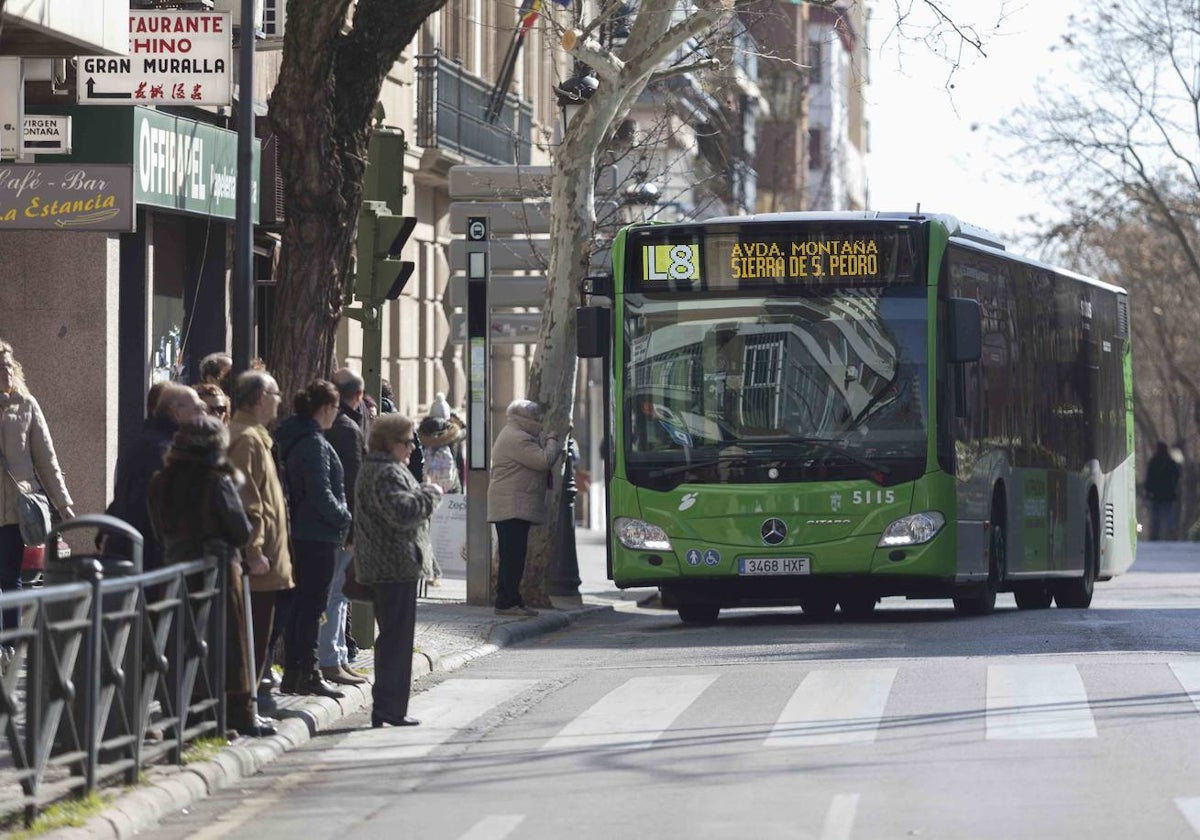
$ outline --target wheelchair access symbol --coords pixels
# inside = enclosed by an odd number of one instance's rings
[[[715,549],[709,548],[711,549],[706,550],[703,558],[706,565],[713,567],[717,566],[720,562],[720,553]]]

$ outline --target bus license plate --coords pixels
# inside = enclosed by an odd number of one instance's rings
[[[811,574],[811,557],[785,557],[783,558],[740,558],[738,572],[742,576],[765,575],[800,575]]]

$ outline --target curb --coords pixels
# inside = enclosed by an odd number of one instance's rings
[[[88,820],[83,826],[58,829],[39,835],[48,840],[125,840],[157,824],[161,819],[258,772],[285,753],[309,741],[314,735],[371,703],[371,686],[369,682],[363,686],[342,686],[347,696],[341,700],[318,697],[308,698],[302,707],[288,710],[288,716],[280,720],[277,735],[260,739],[242,738],[224,747],[210,760],[178,767],[170,765],[162,769],[169,775],[122,793],[100,814]],[[468,650],[442,657],[435,651],[413,653],[413,679],[433,673],[454,671],[474,660],[525,640],[567,627],[579,617],[612,609],[611,605],[586,605],[570,611],[546,612],[528,620],[500,624],[491,628],[486,642]]]

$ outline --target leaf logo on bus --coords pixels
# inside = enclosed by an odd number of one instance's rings
[[[684,494],[678,507],[678,511],[686,511],[694,505],[697,499],[698,494],[694,492],[690,492]]]
[[[699,259],[699,245],[643,245],[643,281],[696,281],[700,280]]]

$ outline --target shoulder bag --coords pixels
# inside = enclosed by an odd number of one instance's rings
[[[51,517],[49,501],[45,493],[39,490],[26,492],[21,490],[21,486],[9,469],[7,462],[2,453],[0,453],[0,463],[11,480],[19,495],[19,526],[22,539],[26,546],[44,545],[51,529]]]

